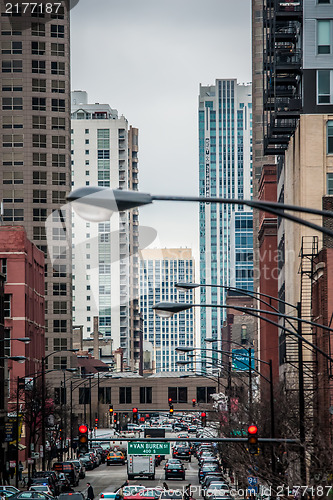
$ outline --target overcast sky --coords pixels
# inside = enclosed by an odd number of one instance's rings
[[[251,81],[251,0],[81,0],[71,12],[72,90],[87,90],[90,102],[108,103],[126,117],[131,125],[139,128],[139,190],[159,194],[198,195],[198,161],[197,112],[199,84],[214,84],[216,78],[237,78],[239,83]],[[158,231],[160,245],[164,247],[179,246],[197,248],[198,205],[160,202],[140,209],[140,224],[153,227]]]

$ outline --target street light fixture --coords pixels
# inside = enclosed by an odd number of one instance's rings
[[[329,229],[310,222],[285,212],[287,210],[332,218],[333,212],[329,211],[304,207],[276,202],[272,202],[261,200],[253,200],[211,197],[193,196],[187,197],[181,196],[159,195],[153,195],[136,191],[128,191],[95,186],[85,186],[72,191],[67,197],[68,202],[72,202],[73,209],[83,218],[95,222],[102,222],[110,219],[111,215],[115,212],[124,211],[150,204],[154,201],[167,201],[192,202],[222,204],[243,205],[262,210],[300,224],[333,237],[333,231]]]
[[[16,338],[12,338],[8,337],[9,338],[4,338],[0,339],[0,342],[13,341],[18,341],[22,342],[26,344],[29,344],[31,342],[31,338],[27,337]]]
[[[10,360],[15,361],[19,363],[23,363],[28,359],[24,356],[3,356],[5,357],[0,357],[1,360]]]

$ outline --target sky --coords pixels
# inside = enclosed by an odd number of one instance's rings
[[[237,78],[239,83],[251,82],[251,0],[80,0],[71,12],[71,52],[72,90],[86,90],[90,103],[107,103],[118,110],[119,116],[123,114],[132,126],[139,128],[139,190],[154,194],[197,195],[199,175],[197,109],[200,83],[204,85],[214,84],[217,78]],[[171,247],[191,247],[197,257],[198,241],[198,204],[166,202],[156,202],[140,209],[140,224],[156,229],[158,238],[152,246]]]

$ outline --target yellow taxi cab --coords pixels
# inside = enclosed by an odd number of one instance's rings
[[[109,466],[113,464],[119,464],[123,465],[126,463],[126,459],[124,454],[120,451],[110,451],[108,455],[106,460],[107,466]]]

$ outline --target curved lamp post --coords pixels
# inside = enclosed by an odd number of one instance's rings
[[[285,212],[287,210],[333,218],[333,212],[329,211],[304,207],[276,202],[272,202],[260,200],[249,200],[215,197],[155,195],[134,191],[130,191],[93,186],[86,186],[73,190],[67,197],[68,202],[73,202],[73,208],[81,217],[94,222],[102,222],[109,219],[113,212],[124,211],[153,203],[153,201],[167,201],[190,202],[243,205],[262,210],[305,226],[333,237],[333,231]]]

